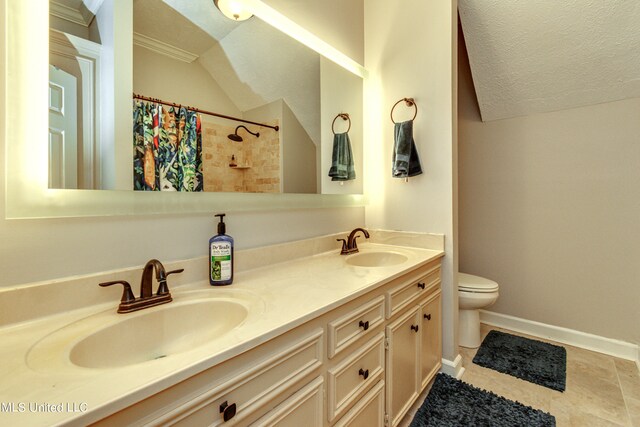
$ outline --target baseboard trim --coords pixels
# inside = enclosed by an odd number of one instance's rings
[[[484,310],[480,310],[480,321],[485,324],[503,328],[537,337],[548,339],[577,347],[602,353],[627,360],[635,361],[640,370],[640,346],[635,344],[565,328],[542,323],[507,315]]]
[[[464,373],[465,369],[462,365],[462,358],[459,353],[453,361],[443,358],[442,360],[442,364],[440,372],[444,373],[457,379],[461,379]]]

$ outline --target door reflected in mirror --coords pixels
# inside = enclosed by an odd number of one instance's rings
[[[223,16],[211,0],[134,0],[121,9],[89,11],[79,0],[51,0],[50,4],[62,4],[77,9],[85,24],[54,15],[52,6],[50,39],[51,87],[50,91],[49,188],[120,189],[155,191],[184,191],[274,193],[362,193],[363,148],[362,139],[362,79],[322,56],[256,17],[237,23]],[[355,180],[339,182],[333,181],[327,174],[332,164],[334,132],[346,132],[346,124],[338,119],[332,132],[334,117],[347,112],[351,120],[349,132],[355,167]],[[107,97],[112,89],[116,94],[129,93],[130,101],[126,104]],[[131,43],[132,61],[127,60],[126,49],[118,49],[119,43]],[[60,73],[76,79],[59,84]],[[104,2],[104,8],[120,2]],[[113,137],[125,133],[130,139]]]

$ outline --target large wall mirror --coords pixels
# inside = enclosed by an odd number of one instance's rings
[[[169,191],[308,193],[362,192],[362,79],[257,17],[236,21],[225,16],[211,0],[140,0],[93,3],[91,12],[81,0],[50,0],[49,188],[86,189],[121,189]],[[340,131],[348,128],[354,158],[355,180],[341,182],[343,189],[324,179],[330,168],[332,126]],[[117,110],[129,110],[132,105],[115,105],[107,96],[111,86],[121,93],[133,88],[135,112],[130,121],[115,119]],[[111,122],[125,134],[133,131],[133,156],[126,152],[132,144],[126,140],[110,141],[104,125]],[[348,120],[332,121],[337,115],[349,113]]]
[[[229,210],[351,206],[364,204],[363,188],[362,91],[365,69],[258,0],[243,1],[255,16],[243,22],[235,22],[222,15],[212,0],[146,0],[112,1],[52,0],[48,11],[35,7],[36,0],[28,0],[7,6],[8,23],[5,42],[10,59],[6,72],[12,78],[7,90],[8,112],[7,217],[33,217],[195,212],[223,209]],[[163,103],[162,118],[180,107],[198,111],[202,154],[203,192],[135,191],[133,108],[139,103],[156,104]],[[356,179],[345,181],[331,179],[327,174],[332,164],[333,135],[348,130],[352,146]],[[45,127],[33,116],[46,103]],[[48,34],[35,22],[49,23]],[[61,119],[54,113],[62,111],[67,115]],[[19,108],[10,102],[19,99]]]

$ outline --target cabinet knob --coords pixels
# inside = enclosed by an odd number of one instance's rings
[[[411,325],[411,330],[416,331],[414,332],[418,332],[419,328],[419,325]]]
[[[425,283],[421,282],[420,281],[417,285],[420,289],[424,290],[425,288]]]
[[[367,368],[366,370],[360,369],[359,371],[359,375],[364,376],[362,377],[366,380],[368,378],[369,374],[369,370]]]
[[[362,321],[362,319],[359,323],[359,327],[363,328],[364,331],[367,331],[369,327],[369,322],[367,321]]]
[[[233,418],[236,414],[236,404],[234,403],[230,405],[229,405],[227,401],[224,401],[220,406],[220,413],[222,413],[224,422],[226,422]]]
[[[427,320],[431,320],[431,314],[425,314],[424,313],[423,318]]]

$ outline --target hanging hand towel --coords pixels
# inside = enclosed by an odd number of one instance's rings
[[[395,123],[394,136],[394,144],[393,159],[392,176],[396,178],[403,178],[412,177],[423,173],[422,171],[418,154],[413,137],[413,121],[409,120],[401,123]]]
[[[355,170],[351,145],[348,133],[344,133],[334,134],[332,161],[331,167],[328,174],[332,179],[332,181],[343,181],[355,179]]]

